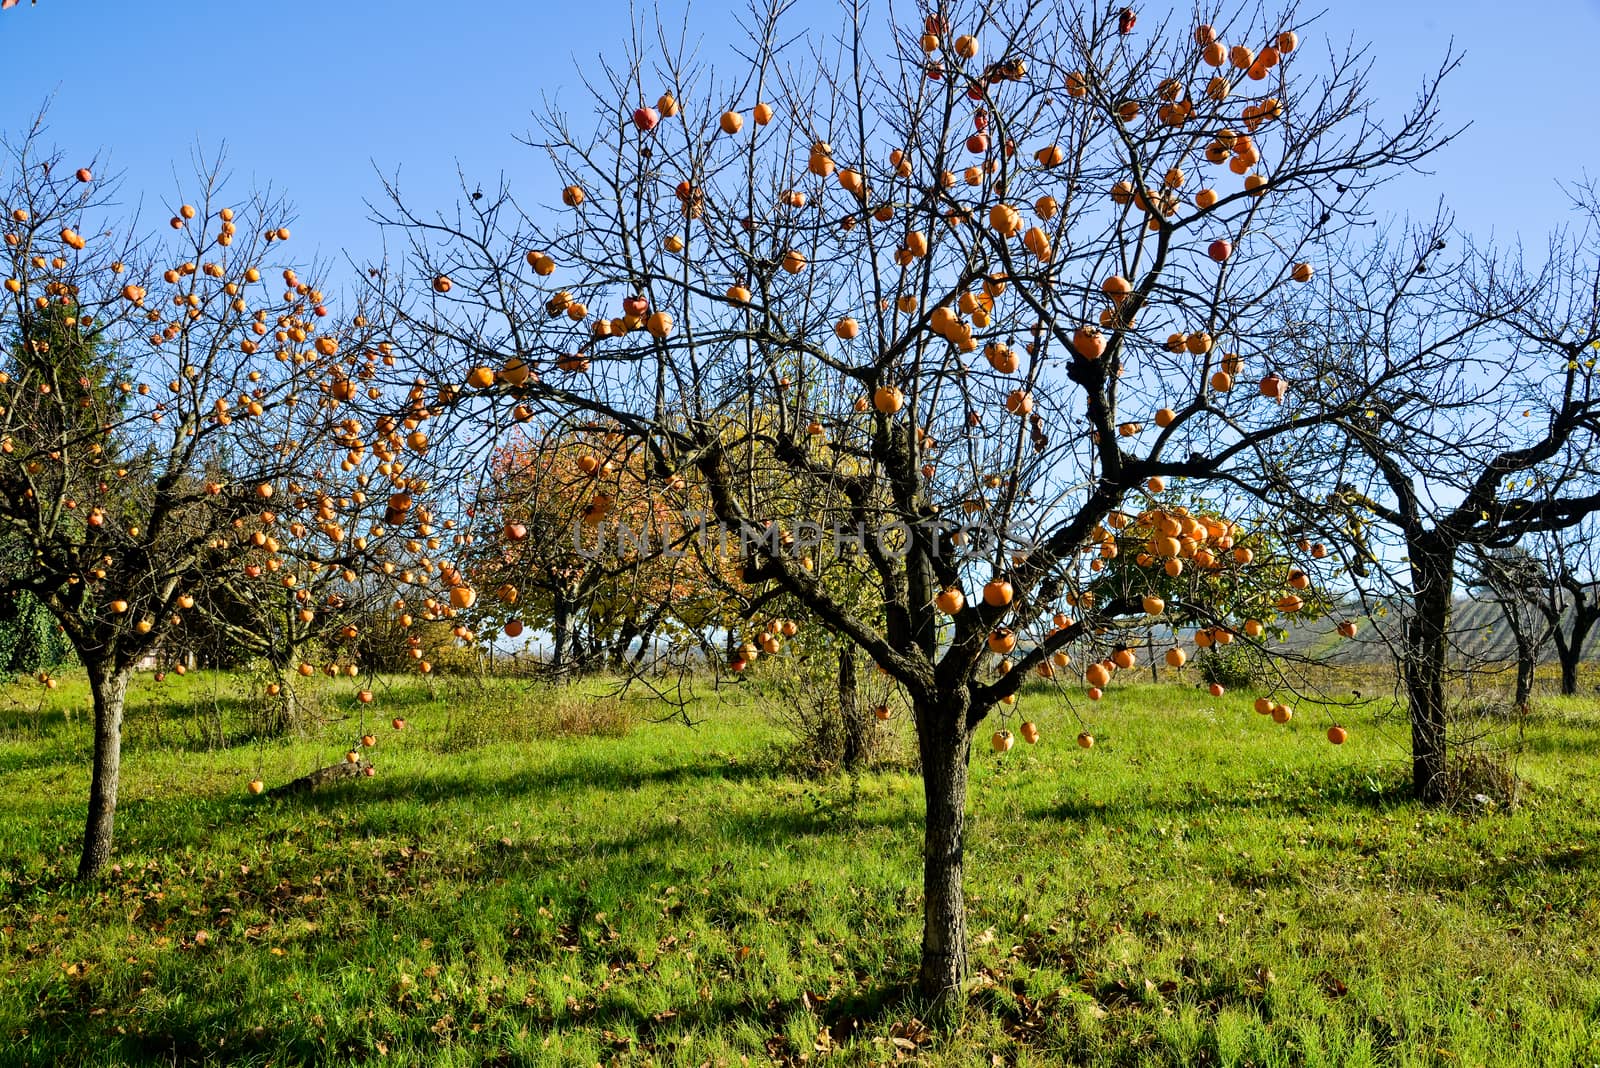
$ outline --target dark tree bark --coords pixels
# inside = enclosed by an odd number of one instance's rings
[[[693,632],[694,639],[704,660],[705,665],[709,667],[718,663],[719,651],[712,631],[701,630],[697,628]]]
[[[1572,654],[1571,650],[1562,643],[1558,641],[1557,648],[1560,670],[1560,694],[1567,696],[1576,696],[1579,658]]]
[[[550,667],[558,672],[565,668],[571,636],[570,608],[565,598],[558,594],[552,600],[553,607],[552,638],[553,647]]]
[[[1539,649],[1556,628],[1541,625],[1536,617],[1543,615],[1548,621],[1550,605],[1542,592],[1544,572],[1539,563],[1524,548],[1506,550],[1476,551],[1476,577],[1469,587],[1485,591],[1490,601],[1498,606],[1513,640],[1516,659],[1516,677],[1512,708],[1521,715],[1529,711]],[[1558,620],[1560,612],[1558,596],[1555,611]]]
[[[569,673],[582,675],[592,673],[605,667],[607,663],[607,650],[604,641],[592,623],[586,626],[581,623],[573,627],[569,641],[569,655],[567,659],[566,669]]]
[[[916,709],[925,799],[924,900],[924,929],[917,992],[935,1014],[961,1004],[968,971],[966,919],[963,885],[963,842],[971,737],[960,710],[925,704]]]
[[[853,646],[841,646],[838,655],[838,695],[843,734],[843,748],[841,762],[845,770],[856,771],[864,765],[870,753],[871,714],[863,707],[859,697],[856,660]]]
[[[1518,712],[1525,712],[1529,709],[1536,662],[1536,651],[1530,636],[1520,631],[1515,634],[1518,653],[1516,679],[1513,706]]]
[[[612,640],[606,658],[608,668],[614,671],[623,672],[627,670],[629,650],[639,635],[640,629],[636,622],[630,621],[623,624]]]
[[[1600,598],[1596,597],[1594,590],[1575,583],[1571,589],[1573,598],[1569,633],[1563,635],[1558,622],[1552,627],[1561,671],[1561,694],[1569,696],[1576,695],[1578,687],[1578,674],[1584,647],[1590,633],[1600,618]]]
[[[110,858],[113,843],[115,815],[119,785],[121,732],[127,686],[131,671],[108,658],[85,656],[79,651],[88,672],[94,707],[95,739],[92,778],[85,831],[78,873],[79,880],[88,880],[96,877]]]
[[[1447,748],[1447,714],[1444,689],[1446,666],[1448,625],[1452,599],[1455,556],[1454,548],[1430,538],[1409,543],[1413,587],[1411,615],[1406,624],[1404,639],[1405,664],[1403,673],[1412,726],[1413,786],[1416,799],[1425,804],[1441,804],[1445,799],[1445,777]]]
[[[642,629],[637,638],[637,646],[627,659],[627,668],[630,672],[639,670],[651,660],[651,654],[655,651],[656,635],[655,626]]]

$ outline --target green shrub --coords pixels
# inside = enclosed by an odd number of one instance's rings
[[[857,657],[843,680],[840,675],[842,664],[838,647],[824,647],[817,651],[763,659],[760,679],[754,684],[759,708],[788,736],[776,751],[779,763],[799,777],[822,778],[841,771],[855,773],[868,770],[910,766],[899,732],[878,717],[878,709],[883,708],[890,717],[904,721],[912,715],[899,690],[887,676],[872,670],[863,670]]]
[[[1230,688],[1242,688],[1254,684],[1260,677],[1262,664],[1256,653],[1251,649],[1235,645],[1223,646],[1213,646],[1201,653],[1197,660],[1197,666],[1203,681]]]
[[[52,615],[36,598],[24,591],[8,599],[0,599],[0,674],[12,676],[54,669],[75,661],[69,642]]]

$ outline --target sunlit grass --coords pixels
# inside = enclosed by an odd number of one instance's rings
[[[1545,700],[1530,724],[1503,732],[1533,788],[1516,812],[1424,813],[1406,799],[1403,723],[1341,712],[1352,738],[1336,749],[1322,737],[1332,715],[1305,707],[1284,727],[1249,711],[1249,693],[1213,699],[1189,685],[1115,687],[1095,706],[1029,692],[1020,708],[1044,730],[1044,742],[997,757],[979,739],[966,858],[976,983],[970,1010],[948,1030],[923,1030],[906,992],[920,935],[920,781],[902,771],[812,784],[776,772],[777,735],[748,685],[704,693],[692,708],[698,726],[659,722],[659,705],[628,699],[622,735],[542,737],[532,707],[575,698],[523,683],[389,683],[363,723],[352,683],[328,683],[314,704],[325,725],[288,743],[230,736],[216,749],[196,721],[218,705],[223,725],[242,722],[249,683],[202,673],[134,689],[114,874],[91,891],[71,885],[90,751],[82,681],[11,687],[0,702],[0,1063],[134,1063],[637,1063],[885,1062],[913,1054],[932,1064],[1339,1064],[1582,1064],[1600,1061],[1596,772],[1600,714],[1587,700]],[[289,802],[248,796],[251,777],[275,785],[338,758],[364,729],[378,729],[377,776]],[[1072,741],[1085,728],[1097,737],[1092,751]]]

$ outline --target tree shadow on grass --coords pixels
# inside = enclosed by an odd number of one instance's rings
[[[0,755],[0,777],[9,775],[60,769],[82,767],[87,764],[89,752],[87,748],[78,751],[65,745],[54,747],[49,752],[23,751]]]
[[[457,771],[432,770],[419,776],[399,775],[340,781],[311,794],[282,799],[278,803],[318,810],[341,807],[354,801],[366,803],[453,801],[478,795],[497,796],[596,790],[638,790],[655,786],[687,785],[714,782],[738,783],[780,777],[771,767],[751,762],[702,759],[673,764],[639,767],[606,760],[571,760],[538,768],[520,769],[500,776],[476,768]]]
[[[1234,789],[1198,786],[1191,795],[1162,798],[1139,795],[1115,798],[1102,803],[1081,799],[1061,800],[1028,813],[1034,817],[1081,823],[1121,822],[1133,816],[1158,814],[1176,817],[1208,814],[1223,811],[1256,811],[1298,816],[1311,809],[1326,810],[1342,807],[1381,813],[1415,805],[1409,781],[1393,775],[1380,780],[1339,770],[1307,782],[1297,781],[1294,789],[1263,797],[1257,783],[1239,783]]]
[[[660,1012],[645,1011],[623,991],[609,990],[592,1004],[556,1007],[553,1012],[526,1008],[506,1009],[505,1020],[535,1033],[588,1034],[623,1063],[670,1056],[688,1038],[727,1034],[731,1027],[750,1024],[765,1037],[747,1051],[752,1059],[764,1056],[780,1063],[799,1063],[797,1054],[816,1055],[784,1037],[792,1018],[810,1016],[827,1027],[837,1044],[887,1031],[891,1024],[920,1015],[907,983],[874,984],[867,993],[820,1001],[810,995],[756,1004],[729,986],[705,999]],[[245,1004],[212,1008],[190,1003],[184,1017],[147,1021],[139,1032],[114,1033],[103,1019],[93,1020],[67,1010],[38,1020],[26,1039],[10,1050],[24,1064],[345,1064],[362,1062],[372,1057],[358,1031],[335,1037],[311,1027],[306,1020],[256,1016]],[[401,1056],[416,1055],[428,1047],[445,1048],[427,1029],[433,1014],[424,1014],[389,1040],[402,1044]],[[470,1049],[473,1064],[526,1064],[492,1039],[480,1045],[457,1046],[457,1054]]]
[[[650,901],[663,885],[697,886],[736,903],[745,894],[741,854],[826,836],[837,840],[826,849],[847,848],[864,830],[913,821],[915,806],[881,806],[866,816],[853,809],[842,790],[840,804],[824,811],[756,794],[756,811],[717,811],[679,824],[667,811],[653,811],[643,826],[595,820],[590,841],[489,840],[439,858],[398,860],[419,854],[392,840],[375,851],[344,851],[353,892],[339,906],[418,939],[431,939],[439,957],[476,957],[480,914],[493,916],[494,955],[506,964],[563,962],[575,975],[602,964],[616,971],[641,964],[634,940],[642,931],[647,943],[679,921],[656,921]],[[591,988],[574,1002],[506,1012],[546,1031],[556,1028],[600,1038],[604,1031],[633,1036],[632,1056],[648,1048],[668,1052],[687,1037],[742,1028],[764,1034],[749,1051],[752,1057],[798,1054],[783,1037],[798,1014],[818,1018],[840,1040],[916,1014],[906,984],[897,976],[865,980],[840,972],[848,991],[831,999],[814,992],[757,1004],[741,984],[724,983],[705,1000],[688,997],[669,1014],[644,1011],[622,984]],[[224,1037],[233,1056],[319,1060],[335,1046],[305,1045],[310,1036],[295,1026],[270,1026],[267,1042],[249,1037],[266,1009],[241,989],[227,1012],[228,992],[184,1000],[187,1007],[136,1037],[102,1033],[88,1001],[41,1020],[32,1049],[56,1063],[85,1063],[89,1049],[104,1049],[135,1062],[158,1056],[171,1064],[200,1059]],[[356,825],[340,825],[339,837],[361,838],[360,813],[392,803],[436,799],[482,789],[500,798],[529,796],[577,783],[588,787],[593,769],[558,767],[484,778],[448,774],[403,782],[353,781],[315,796],[272,805],[357,817]],[[280,924],[315,919],[301,934],[274,942],[295,960],[340,922],[313,902],[330,861],[326,852],[304,857],[301,866],[240,874],[227,889],[232,908],[285,908]],[[746,963],[732,948],[764,926],[783,924],[790,953],[805,956],[815,892],[805,884],[764,886],[745,908],[707,911],[697,922],[728,933],[730,946],[698,953],[725,955],[729,970],[760,967],[756,957]],[[673,767],[627,769],[627,780],[639,785],[755,778],[756,772],[702,759]],[[645,903],[626,939],[609,942],[593,914],[620,895]],[[531,887],[556,928],[527,922],[503,900],[489,907],[482,895],[517,891],[518,884]],[[165,799],[151,799],[128,816],[160,827]],[[477,890],[435,898],[426,887],[435,880]],[[822,961],[807,980],[826,990],[834,967]],[[216,946],[233,947],[237,932],[219,925]],[[860,904],[841,904],[865,927]],[[498,1056],[491,1048],[473,1050],[480,1061]],[[415,1048],[424,1048],[431,1035],[410,1035]],[[685,857],[685,841],[699,845]]]
[[[611,793],[681,785],[712,789],[717,785],[783,778],[780,774],[755,764],[701,759],[650,768],[581,761],[491,775],[479,770],[342,779],[313,793],[268,799],[240,796],[237,800],[217,799],[207,805],[200,823],[232,821],[241,814],[279,815],[296,811],[349,819],[340,835],[390,837],[404,831],[395,824],[406,819],[397,809],[485,799],[534,801],[563,794],[570,798],[593,792]],[[479,854],[493,859],[494,873],[503,876],[541,872],[579,858],[635,856],[695,834],[698,823],[652,812],[650,822],[631,828],[608,821],[594,821],[590,827],[622,831],[577,842],[503,844],[497,839],[482,842]],[[792,841],[803,835],[849,835],[876,827],[906,825],[918,815],[911,806],[875,816],[864,816],[847,792],[843,791],[821,803],[791,805],[755,813],[718,813],[712,833],[729,841],[767,846]],[[195,799],[157,795],[127,800],[117,811],[122,835],[141,827],[143,849],[161,848],[159,829],[176,827],[195,832]],[[50,885],[65,890],[77,885],[65,878]],[[188,844],[176,835],[169,845]]]
[[[686,1034],[713,1033],[734,1024],[756,1024],[769,1035],[764,1051],[776,1060],[813,1052],[798,1048],[784,1036],[791,1018],[810,1016],[827,1029],[834,1043],[841,1044],[887,1031],[892,1024],[928,1016],[914,992],[909,965],[904,977],[880,977],[877,981],[829,996],[807,991],[803,996],[771,1000],[763,1006],[735,994],[714,993],[711,998],[667,1013],[644,1012],[631,998],[612,992],[600,999],[591,1011],[581,1013],[561,1012],[540,1021],[548,1026],[583,1028],[638,1034],[641,1045],[655,1053],[658,1038],[667,1039],[669,1050],[675,1039]]]
[[[472,920],[484,894],[500,880],[549,883],[551,871],[579,867],[589,886],[574,879],[549,903],[558,923],[580,926],[593,912],[596,893],[646,895],[689,868],[703,887],[722,891],[738,880],[734,860],[720,852],[730,845],[755,849],[821,834],[849,842],[864,830],[913,824],[920,814],[914,797],[863,816],[841,793],[839,805],[819,811],[761,794],[754,812],[717,812],[703,822],[679,822],[664,810],[651,810],[649,822],[631,827],[596,819],[590,841],[487,841],[453,857],[438,877],[483,889],[418,909],[385,870],[401,847],[391,842],[378,861],[352,854],[348,868],[362,880],[350,907],[370,909],[381,924],[403,908],[406,931],[435,939],[442,952],[469,954],[475,950]],[[908,983],[915,946],[909,939],[889,954],[886,972],[867,979],[837,967],[842,989],[828,997],[809,992],[759,1003],[732,981],[666,1013],[645,1011],[623,986],[599,989],[578,1004],[507,1010],[507,1016],[540,1028],[634,1035],[624,1058],[655,1049],[666,1055],[681,1038],[747,1025],[768,1036],[770,1058],[812,1052],[784,1046],[788,1024],[802,1014],[827,1025],[836,1042],[886,1032],[891,1024],[924,1017]],[[478,796],[534,800],[554,792],[684,785],[705,787],[782,778],[768,769],[703,756],[660,767],[580,760],[497,774],[446,768],[415,776],[354,780],[309,797],[268,802],[275,809],[357,817],[341,834],[362,835],[362,816],[388,805],[427,804]],[[160,1055],[170,1063],[202,1058],[225,1036],[230,1055],[316,1060],[331,1053],[292,1023],[252,1046],[251,1026],[274,1021],[249,1017],[243,992],[230,1011],[191,996],[180,1013],[161,1022],[159,1033],[115,1040],[97,1031],[87,1003],[52,1018],[35,1052],[53,1051],[55,1063],[84,1063],[95,1048],[133,1061]],[[1166,800],[1133,797],[1101,807],[1079,802],[1062,802],[1031,812],[1035,818],[1082,822],[1120,822],[1133,812],[1202,813],[1225,809],[1303,812],[1308,795],[1262,796],[1259,784],[1240,783]],[[580,933],[572,950],[542,931],[520,936],[501,930],[501,957],[554,961],[569,953],[582,964],[629,963],[627,946]],[[1360,776],[1335,770],[1297,782],[1316,804],[1384,809],[1410,806],[1403,781],[1372,791]],[[715,926],[733,935],[749,925],[781,923],[802,935],[810,890],[795,885]],[[1526,878],[1527,864],[1542,862],[1546,870],[1574,870],[1596,865],[1600,851],[1587,850],[1533,858],[1509,858],[1505,864],[1477,870],[1480,882]],[[130,804],[126,817],[169,827],[176,800],[157,798]],[[280,870],[242,888],[256,896],[286,876]],[[215,819],[228,820],[238,809],[224,801],[214,806]],[[294,879],[315,874],[327,861],[319,855]],[[359,1059],[359,1046],[336,1046],[338,1056]],[[686,839],[699,848],[687,861],[680,856]],[[490,1046],[473,1052],[481,1061],[499,1056]],[[288,902],[304,888],[297,884],[284,890]],[[829,965],[808,980],[826,982]],[[303,938],[323,940],[308,929]]]
[[[399,833],[406,816],[396,809],[493,799],[579,798],[588,793],[619,793],[673,785],[713,790],[717,784],[737,784],[764,780],[789,781],[781,773],[762,763],[703,757],[672,764],[638,766],[607,760],[573,760],[496,775],[477,768],[341,780],[310,794],[267,799],[239,795],[236,799],[159,796],[128,798],[118,808],[119,838],[139,827],[142,849],[160,849],[163,829],[182,827],[183,832],[170,835],[169,845],[187,847],[192,841],[184,835],[203,834],[207,824],[235,821],[253,814],[296,811],[352,818],[345,834],[387,836]],[[841,790],[833,799],[806,807],[797,798],[791,810],[736,819],[732,826],[766,845],[804,834],[850,833],[878,823],[897,825],[915,817],[911,811],[878,820],[861,819],[848,794]],[[596,840],[583,846],[584,851],[613,854],[643,849],[683,835],[692,824],[661,822],[648,835]],[[80,801],[75,796],[35,812],[40,820],[65,809],[71,826],[78,826]],[[35,887],[71,893],[79,886],[64,873]],[[555,849],[539,859],[542,864],[561,863],[564,851]],[[93,894],[93,885],[81,889]]]

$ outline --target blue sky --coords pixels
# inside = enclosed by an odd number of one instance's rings
[[[381,193],[375,169],[399,174],[408,197],[419,206],[447,205],[453,198],[456,161],[476,180],[507,172],[522,192],[547,179],[537,156],[514,141],[545,93],[581,102],[574,70],[625,39],[632,16],[625,0],[554,4],[546,0],[477,0],[469,5],[403,0],[357,0],[305,5],[236,0],[41,0],[1,14],[0,126],[13,136],[48,98],[53,140],[74,153],[103,149],[112,169],[126,171],[128,195],[166,201],[197,147],[211,153],[225,146],[235,182],[279,188],[300,208],[296,234],[324,256],[377,248],[365,203]],[[1433,162],[1434,175],[1408,178],[1382,194],[1385,210],[1428,213],[1442,195],[1472,234],[1521,235],[1535,245],[1567,216],[1558,183],[1600,176],[1600,122],[1594,110],[1592,46],[1600,36],[1600,0],[1555,0],[1513,8],[1493,1],[1334,0],[1305,40],[1320,53],[1329,40],[1371,42],[1374,94],[1389,115],[1403,109],[1454,38],[1466,61],[1445,89],[1446,117],[1473,127]],[[711,58],[725,57],[745,0],[698,0],[688,22]],[[835,0],[798,0],[794,25],[836,24]],[[682,0],[660,0],[669,19],[682,17]],[[1136,5],[1152,24],[1166,3]]]

